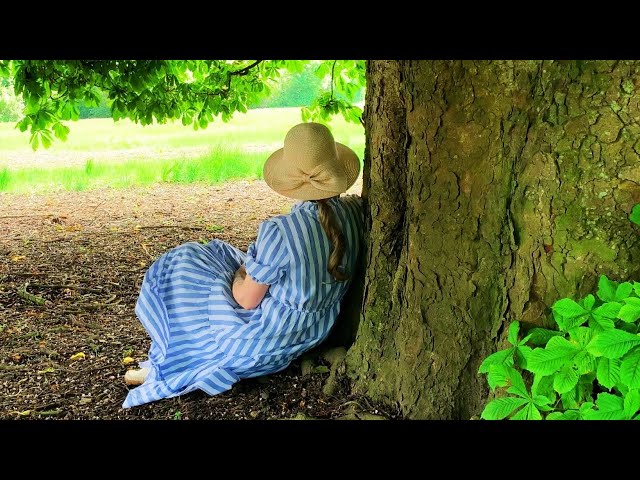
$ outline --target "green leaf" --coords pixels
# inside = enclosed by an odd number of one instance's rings
[[[529,331],[529,338],[528,342],[536,346],[542,345],[546,345],[550,338],[557,336],[561,336],[565,333],[556,330],[552,330],[543,328],[539,328],[535,327]]]
[[[68,133],[69,133],[70,129],[66,126],[59,122],[52,125],[54,126],[52,127],[56,137],[62,140],[62,141],[66,141]]]
[[[571,339],[577,343],[580,347],[585,348],[593,338],[593,332],[589,328],[583,327],[577,327],[568,331]]]
[[[528,399],[529,395],[521,374],[513,368],[509,368],[507,372],[508,374],[511,385],[507,390],[508,393],[516,394],[517,395]]]
[[[620,367],[620,379],[629,389],[640,388],[640,348],[636,348],[627,354],[622,361]]]
[[[635,413],[640,409],[640,391],[637,389],[633,389],[628,392],[624,397],[623,406],[624,404],[624,413],[628,419],[632,418]]]
[[[529,404],[528,408],[527,409],[527,420],[542,420],[542,417],[539,410],[538,409],[534,404]]]
[[[640,296],[640,282],[635,282],[634,280],[633,285],[634,291],[637,296]]]
[[[569,330],[569,333],[571,340],[578,344],[581,350],[576,355],[573,360],[573,363],[577,366],[579,375],[581,375],[595,370],[596,366],[594,357],[588,352],[585,349],[593,337],[593,333],[591,329],[583,327],[577,327]]]
[[[603,420],[621,420],[625,418],[623,399],[619,396],[606,393],[599,393],[596,402],[598,409],[592,412],[587,416],[585,416],[586,419]]]
[[[579,376],[596,370],[596,360],[590,353],[585,350],[582,350],[574,357],[573,362],[577,369]]]
[[[580,325],[588,319],[588,311],[571,299],[565,298],[556,302],[552,307],[553,313],[558,315],[555,317],[560,329],[565,331]]]
[[[617,282],[612,281],[608,279],[605,275],[601,275],[599,279],[598,286],[597,296],[604,302],[611,302],[616,300],[615,295],[616,290],[617,286]]]
[[[563,420],[565,419],[564,416],[566,412],[561,412],[555,411],[546,416],[546,420]]]
[[[511,368],[503,364],[492,364],[489,368],[487,379],[489,385],[492,391],[497,387],[504,387],[508,385],[509,374],[508,373],[508,369]]]
[[[524,345],[530,340],[531,336],[532,335],[528,334],[520,340],[518,341],[518,345]]]
[[[510,325],[508,331],[508,342],[515,346],[518,342],[518,336],[520,325],[521,324],[517,321],[513,321]]]
[[[592,395],[595,381],[596,379],[596,372],[594,371],[589,373],[582,375],[580,377],[577,388],[577,400],[579,404],[585,401],[591,400]]]
[[[562,407],[566,410],[573,408],[578,408],[578,386],[572,390],[561,395]]]
[[[546,396],[542,395],[537,395],[533,397],[533,401],[535,405],[540,407],[549,405],[549,404],[553,403],[554,399],[555,398],[550,398]]]
[[[595,297],[591,294],[588,295],[588,296],[583,299],[582,303],[584,307],[587,311],[591,311],[595,303]]]
[[[606,330],[615,329],[615,324],[614,320],[608,318],[596,316],[592,315],[589,321],[589,328],[595,333],[602,332],[600,331]]]
[[[513,420],[542,420],[542,416],[536,407],[531,403],[530,403],[510,418]]]
[[[603,304],[594,310],[592,311],[592,315],[610,319],[614,319],[617,318],[618,313],[622,305],[621,303],[612,301],[613,302],[608,302]]]
[[[608,330],[598,333],[588,345],[587,350],[595,356],[603,356],[611,359],[620,358],[635,346],[640,345],[640,337],[618,329]]]
[[[581,414],[583,414],[587,411],[593,408],[594,404],[593,402],[586,402],[581,405],[579,410]]]
[[[18,128],[21,132],[25,132],[31,124],[32,123],[32,119],[28,116],[21,120],[16,124],[16,128]]]
[[[628,282],[624,282],[619,285],[616,290],[615,297],[617,301],[621,301],[627,298],[631,293],[633,289],[633,285],[632,284]]]
[[[580,419],[580,413],[576,410],[568,410],[564,412],[553,412],[546,417],[547,420],[576,420]]]
[[[481,364],[479,368],[478,373],[488,373],[490,365],[499,364],[503,364],[507,366],[513,366],[513,356],[515,348],[512,348],[507,349],[498,351],[492,354],[486,358]]]
[[[541,395],[552,399],[552,403],[554,400],[555,402],[556,394],[553,388],[553,375],[546,376],[534,375],[534,378],[531,389],[532,396],[537,396]]]
[[[527,366],[527,360],[532,351],[532,348],[525,345],[520,345],[516,347],[515,352],[516,365],[525,370]]]
[[[579,380],[579,376],[577,372],[572,365],[566,365],[557,372],[554,377],[554,390],[561,394],[567,393],[569,391],[575,388]]]
[[[30,138],[30,143],[32,147],[33,150],[36,151],[39,145],[39,140],[40,138],[39,131],[37,131],[33,133]]]
[[[610,390],[620,381],[620,360],[616,359],[610,359],[603,357],[601,357],[598,362],[597,371],[597,377],[599,384]]]
[[[518,408],[529,402],[526,399],[513,397],[505,397],[492,400],[486,405],[481,415],[481,418],[487,420],[498,420],[506,418]]]
[[[623,305],[617,302],[607,302],[591,312],[592,318],[589,322],[589,326],[596,332],[615,328],[614,318],[615,320],[622,306]]]
[[[558,370],[564,365],[573,359],[573,357],[581,350],[578,346],[559,336],[555,336],[549,340],[548,344],[544,349],[540,348],[534,349],[529,356],[527,363],[527,370],[543,376],[552,374]]]
[[[618,318],[628,323],[632,323],[640,318],[640,305],[636,305],[631,302],[622,306],[618,314]],[[640,300],[632,297],[627,300]]]
[[[636,204],[633,208],[631,213],[629,216],[629,220],[634,223],[638,225],[640,225],[640,204]]]
[[[51,146],[52,140],[51,132],[48,130],[41,130],[41,141],[43,146],[47,149]]]

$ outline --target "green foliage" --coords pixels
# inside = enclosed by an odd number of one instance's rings
[[[561,299],[551,307],[558,330],[535,328],[518,341],[519,321],[512,322],[508,334],[509,347],[487,357],[480,366],[479,373],[487,374],[491,390],[504,389],[506,394],[489,402],[480,416],[484,419],[502,419],[595,420],[599,419],[608,420],[639,419],[640,401],[640,336],[637,332],[640,318],[640,283],[616,283],[603,275],[599,279],[597,297],[590,295],[578,302],[568,298]],[[531,391],[527,389],[520,371],[530,372],[526,377],[531,379]],[[532,349],[525,344],[537,347]]]
[[[128,118],[143,125],[178,119],[186,126],[190,125],[196,130],[205,128],[217,117],[227,122],[235,112],[246,112],[248,107],[263,99],[269,92],[268,84],[278,77],[283,69],[300,72],[304,67],[304,62],[291,60],[249,61],[201,60],[1,60],[0,73],[12,79],[16,95],[22,95],[25,105],[24,116],[16,126],[23,132],[30,128],[30,143],[35,150],[41,145],[48,148],[55,137],[64,141],[64,130],[59,127],[53,131],[53,126],[64,121],[80,119],[81,105],[100,106],[103,100],[103,92],[107,94],[113,120]],[[364,61],[321,61],[315,71],[320,79],[331,74],[330,93],[322,93],[303,114],[303,120],[315,119],[323,121],[340,112],[348,121],[360,121],[360,109],[349,104],[364,84]]]
[[[365,75],[365,61],[334,60],[322,62],[316,69],[315,73],[320,78],[327,78],[329,82],[329,88],[315,99],[308,107],[302,109],[302,117],[303,121],[325,122],[333,115],[340,113],[348,121],[356,123],[362,123],[362,109],[352,104],[358,101],[363,90]]]

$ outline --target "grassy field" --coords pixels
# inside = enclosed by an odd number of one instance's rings
[[[29,134],[19,132],[13,123],[0,123],[0,192],[39,192],[60,190],[83,190],[107,186],[122,187],[160,182],[177,182],[181,183],[202,182],[217,183],[232,179],[250,179],[261,178],[263,164],[269,154],[281,146],[286,131],[301,120],[299,108],[252,109],[245,114],[236,114],[230,122],[215,121],[207,129],[195,131],[178,123],[142,127],[129,121],[114,122],[110,119],[91,119],[69,122],[71,130],[67,142],[56,141],[50,149],[33,152],[28,144]],[[341,118],[336,118],[329,124],[336,140],[350,146],[362,158],[364,147],[364,131],[361,125],[347,123]]]

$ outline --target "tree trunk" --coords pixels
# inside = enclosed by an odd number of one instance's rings
[[[638,278],[640,271],[640,236],[627,217],[634,204],[640,202],[640,95],[640,61],[369,61],[367,68],[366,146],[364,180],[368,237],[363,312],[356,339],[347,359],[355,390],[400,408],[409,418],[464,419],[480,413],[489,393],[485,382],[477,373],[481,360],[501,346],[508,323],[518,319],[530,325],[548,325],[550,304],[565,296],[577,298],[594,291],[600,273],[616,279]]]

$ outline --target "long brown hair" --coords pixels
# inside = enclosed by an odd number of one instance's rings
[[[328,203],[328,199],[315,200],[318,206],[318,217],[323,229],[330,241],[332,246],[329,257],[327,270],[337,281],[344,281],[349,279],[349,273],[340,271],[339,267],[345,252],[345,243],[343,233],[338,223],[334,212]]]

